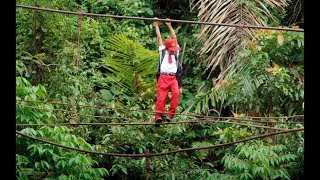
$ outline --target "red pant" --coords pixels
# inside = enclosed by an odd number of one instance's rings
[[[177,76],[172,76],[160,74],[160,76],[158,80],[157,89],[157,98],[155,106],[155,110],[156,112],[155,116],[155,120],[162,117],[164,115],[164,111],[166,103],[167,96],[169,91],[171,91],[172,99],[171,97],[170,103],[170,107],[168,112],[168,116],[172,118],[175,116],[176,109],[178,105],[179,101],[179,90],[178,83],[176,77]]]

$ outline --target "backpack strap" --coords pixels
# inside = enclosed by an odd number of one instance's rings
[[[160,69],[163,59],[165,55],[165,49],[164,49],[160,51],[160,58],[158,64],[157,72],[156,74],[157,82],[160,75]]]
[[[177,68],[176,77],[178,82],[178,86],[179,88],[180,89],[182,85],[183,73],[183,69],[181,63],[178,58],[176,52],[175,55]]]

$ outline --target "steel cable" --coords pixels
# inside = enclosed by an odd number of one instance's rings
[[[168,21],[173,22],[184,23],[195,24],[199,24],[212,25],[221,26],[238,27],[245,28],[264,29],[278,30],[291,31],[304,32],[304,30],[302,29],[287,28],[267,27],[262,26],[242,25],[235,24],[217,23],[210,22],[196,21],[180,20],[170,19],[164,19],[158,18],[157,21],[161,21],[168,22]],[[111,15],[103,14],[87,13],[83,12],[80,14],[88,16],[104,17],[111,18],[125,19],[142,20],[154,21],[156,19],[152,18],[137,17],[127,16]],[[67,14],[74,14],[78,15],[80,13],[78,12],[70,11],[60,10],[45,8],[31,6],[19,4],[16,4],[16,7],[23,8],[39,10],[45,11],[52,12]]]
[[[244,142],[255,139],[257,139],[274,135],[287,133],[291,132],[304,131],[304,127],[299,129],[293,129],[265,134],[254,136],[247,138],[227,143],[219,144],[211,146],[200,147],[194,148],[187,148],[176,150],[159,153],[151,153],[147,155],[150,157],[154,156],[158,156],[176,153],[197,150],[209,149],[219,147],[227,146],[239,143]],[[17,132],[15,133],[25,137],[45,143],[49,144],[68,149],[73,150],[80,152],[94,154],[111,156],[126,157],[146,157],[146,154],[130,154],[112,153],[100,152],[88,150],[79,149],[79,148],[70,147],[53,142],[49,141],[29,135],[26,134],[19,131],[15,131]]]

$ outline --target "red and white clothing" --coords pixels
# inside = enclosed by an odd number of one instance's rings
[[[172,96],[170,102],[170,107],[167,114],[171,119],[175,116],[177,105],[178,107],[179,99],[179,93],[180,95],[178,83],[175,74],[177,71],[177,64],[176,59],[174,54],[170,55],[168,51],[166,50],[165,50],[165,54],[161,63],[160,70],[160,75],[158,80],[157,89],[157,98],[155,106],[155,110],[156,112],[155,116],[155,120],[161,118],[164,114],[165,107],[168,93],[170,91]],[[161,54],[161,51],[165,49],[165,46],[163,45],[159,46],[159,50],[160,54]],[[169,61],[169,56],[171,56],[172,61],[170,64]],[[178,58],[179,53],[179,49],[176,53],[176,54]],[[161,55],[160,56],[160,62],[161,60]]]
[[[176,73],[177,71],[177,67],[176,62],[175,55],[170,55],[172,60],[172,63],[169,63],[169,52],[167,51],[165,51],[165,54],[162,62],[160,68],[160,73]],[[160,52],[165,49],[165,46],[163,45],[161,46],[159,46],[159,52]],[[177,56],[179,56],[179,49],[177,52]],[[161,61],[161,57],[160,55],[160,59]]]

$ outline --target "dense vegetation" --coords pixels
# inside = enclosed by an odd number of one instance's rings
[[[156,93],[156,81],[155,76],[157,61],[159,56],[154,29],[150,21],[82,16],[79,22],[77,15],[71,15],[16,8],[16,123],[23,124],[74,123],[99,123],[116,122],[131,123],[153,122]],[[181,48],[181,58],[184,69],[183,91],[174,121],[196,120],[191,114],[231,117],[226,121],[233,121],[232,116],[247,118],[245,116],[274,117],[267,125],[279,128],[303,128],[303,123],[290,124],[285,122],[301,122],[304,118],[276,118],[304,114],[304,34],[300,32],[267,30],[252,30],[252,37],[244,37],[221,62],[231,62],[230,70],[220,79],[221,69],[212,70],[210,63],[216,58],[207,53],[199,53],[206,43],[198,39],[199,34],[203,33],[200,26],[196,24],[172,23],[176,31]],[[293,132],[218,148],[184,152],[151,157],[149,179],[298,179],[304,176],[304,132]],[[186,148],[209,146],[230,142],[269,132],[273,130],[235,124],[215,123],[170,124],[159,128],[152,126],[20,126],[16,129],[25,134],[70,147],[99,152],[136,154],[164,152]],[[17,134],[16,139],[16,179],[145,179],[147,158],[130,158],[98,155],[79,152],[36,141]],[[191,5],[189,0],[121,0],[60,0],[44,1],[18,0],[16,4],[44,7],[63,10],[76,11],[80,9],[84,12],[125,16],[151,17],[191,20],[197,20],[198,9],[190,10]],[[264,6],[271,9],[272,19],[266,13],[261,18],[266,20],[267,25],[293,27],[297,25],[303,26],[303,11],[296,7],[303,6],[303,1],[297,0],[282,9],[266,4]],[[159,24],[164,39],[170,35],[164,23]],[[234,2],[251,7],[255,6],[253,0]],[[252,125],[266,125],[254,121],[246,123]],[[60,103],[41,103],[37,101],[56,102]]]

